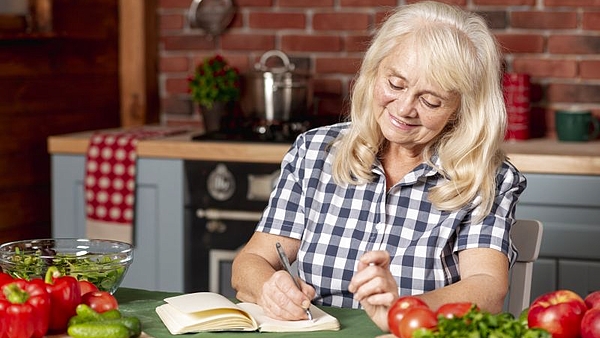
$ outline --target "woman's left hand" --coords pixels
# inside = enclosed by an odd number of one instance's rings
[[[389,308],[398,297],[398,288],[396,282],[389,269],[390,258],[388,252],[384,251],[371,251],[364,254],[361,258],[358,264],[357,271],[353,277],[349,285],[349,291],[353,293],[355,299],[359,301],[374,323],[384,331],[388,331],[387,316]]]

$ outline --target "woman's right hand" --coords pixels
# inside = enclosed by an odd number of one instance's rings
[[[311,300],[314,298],[316,293],[313,287],[303,281],[298,279],[303,290],[298,289],[289,273],[284,270],[278,270],[263,284],[261,294],[257,302],[263,309],[266,315],[273,318],[283,320],[303,320],[308,319],[306,310],[310,305]]]

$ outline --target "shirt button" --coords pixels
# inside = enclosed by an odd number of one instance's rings
[[[377,228],[375,229],[379,232],[383,232],[385,228],[385,225],[382,223],[378,223],[375,228]]]

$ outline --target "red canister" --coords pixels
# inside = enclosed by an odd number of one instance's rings
[[[508,121],[507,131],[505,137],[506,140],[525,140],[529,138],[530,103],[530,75],[521,73],[505,73],[503,77],[503,89]]]

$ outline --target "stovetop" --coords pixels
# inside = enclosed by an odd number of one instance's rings
[[[192,140],[197,141],[246,142],[264,142],[287,143],[292,143],[298,135],[310,129],[313,125],[308,121],[292,121],[294,122],[274,123],[251,123],[233,128],[226,128],[222,130],[213,131],[193,137]]]
[[[220,130],[210,132],[192,137],[193,141],[239,142],[252,142],[261,143],[265,142],[278,143],[292,143],[302,133],[316,127],[337,122],[339,121],[330,117],[324,118],[316,118],[293,121],[280,122],[272,121],[268,122],[255,120],[225,124],[225,127]]]

